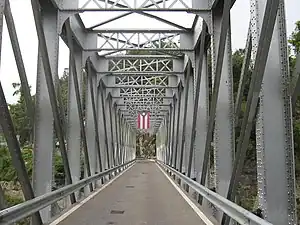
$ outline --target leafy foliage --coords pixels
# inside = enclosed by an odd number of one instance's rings
[[[13,95],[20,95],[20,97],[17,103],[9,105],[9,108],[10,112],[14,125],[15,130],[17,134],[19,137],[20,144],[23,145],[27,143],[31,140],[32,136],[32,127],[30,123],[30,120],[26,112],[26,107],[25,98],[23,92],[21,91],[21,87],[20,83],[12,83],[13,87],[16,89]],[[32,100],[34,103],[34,97],[33,95]]]
[[[138,157],[147,158],[151,158],[155,156],[156,154],[156,136],[155,134],[151,135],[148,133],[143,133],[139,132],[141,133],[137,133],[136,144],[136,156]]]
[[[291,45],[293,50],[295,53],[296,54],[300,53],[300,21],[297,21],[295,24],[296,26],[289,40],[288,41]]]

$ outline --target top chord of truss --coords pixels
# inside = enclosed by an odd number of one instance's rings
[[[112,29],[88,29],[88,32],[93,33],[138,33],[136,32],[145,33],[176,33],[174,34],[183,33],[187,33],[192,32],[192,30],[188,30],[170,29],[142,29],[136,28],[124,29],[120,29],[114,28],[116,29],[110,28]]]
[[[109,56],[105,56],[105,58],[110,59],[156,59],[154,60],[163,59],[172,59],[183,58],[182,56],[178,56],[162,55],[107,55]]]
[[[181,12],[179,11],[188,12],[195,12],[206,11],[210,10],[206,4],[202,4],[198,2],[200,0],[161,0],[159,1],[149,0],[94,0],[79,0],[78,8],[69,8],[63,7],[59,9],[62,11],[83,12],[90,11],[174,11]],[[147,6],[151,3],[151,7]]]

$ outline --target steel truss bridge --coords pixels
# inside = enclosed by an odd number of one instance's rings
[[[28,82],[9,0],[0,0],[1,34],[5,17],[16,61],[30,121],[34,128],[34,158],[33,181],[29,180],[3,90],[0,85],[0,122],[25,199],[23,203],[7,209],[4,201],[0,201],[0,224],[11,224],[30,216],[33,225],[48,224],[166,224],[228,224],[233,221],[238,224],[277,225],[297,224],[295,193],[295,176],[292,113],[298,93],[300,83],[296,76],[300,71],[300,56],[297,62],[294,82],[290,82],[284,4],[284,0],[251,0],[249,28],[237,97],[233,96],[233,84],[231,55],[230,10],[236,0],[83,0],[31,0],[38,40],[38,67],[36,101],[32,103]],[[235,203],[252,127],[256,121],[256,146],[258,193],[258,204],[263,213],[260,217],[244,209]],[[156,134],[156,160],[136,160],[137,113],[144,110],[151,111],[151,132]],[[58,80],[58,52],[59,38],[63,39],[70,51],[67,116],[63,105]],[[111,22],[123,19],[132,14],[138,14],[173,27],[169,29],[134,28],[128,29],[105,28]],[[53,150],[54,140],[58,140],[60,153],[63,160],[66,182],[64,187],[53,190]],[[153,12],[185,12],[193,16],[192,27],[185,27],[155,14]],[[117,12],[121,15],[85,27],[81,16],[88,12],[98,13]],[[243,94],[247,82],[250,82],[246,103],[242,111]],[[84,178],[80,176],[81,167],[80,160],[82,155],[84,159]],[[60,202],[64,202],[64,211],[57,210]],[[237,138],[235,130],[238,124],[241,128]],[[0,187],[0,199],[5,198]],[[252,70],[251,77],[248,72],[251,66]]]

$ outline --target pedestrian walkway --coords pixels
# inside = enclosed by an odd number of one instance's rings
[[[136,162],[136,164],[113,182],[110,186],[106,188],[59,223],[59,225],[145,225],[143,224],[152,225],[200,225],[204,224],[200,218],[169,181],[154,162],[146,161]]]

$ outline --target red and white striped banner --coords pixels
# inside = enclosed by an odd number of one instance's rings
[[[138,122],[137,120],[138,126],[137,124],[139,130],[140,129],[149,129],[150,127],[150,113],[148,112],[141,112],[143,113],[138,113],[138,120],[137,118]]]

